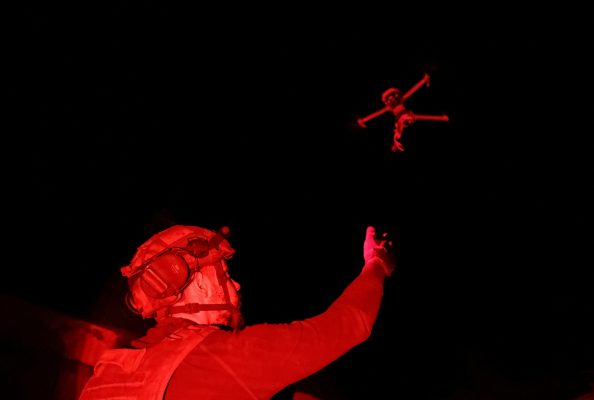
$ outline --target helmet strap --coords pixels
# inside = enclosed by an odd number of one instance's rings
[[[157,316],[162,317],[170,317],[175,314],[182,314],[180,313],[193,314],[203,311],[219,311],[226,310],[231,311],[234,315],[239,313],[236,308],[231,302],[227,284],[228,280],[226,272],[224,270],[222,260],[218,260],[214,265],[215,266],[217,281],[219,285],[223,290],[223,292],[225,303],[221,304],[212,304],[190,303],[184,305],[174,306],[169,306],[157,311]]]

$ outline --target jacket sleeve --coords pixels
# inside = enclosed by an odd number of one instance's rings
[[[311,318],[286,324],[259,324],[250,326],[239,332],[221,332],[212,334],[191,352],[178,368],[170,385],[169,391],[186,395],[193,390],[197,394],[220,392],[221,388],[226,388],[238,398],[238,393],[244,393],[250,398],[268,398],[288,386],[320,370],[369,337],[378,313],[383,293],[384,271],[380,263],[373,261],[366,264],[361,273],[324,312]],[[196,379],[202,376],[208,376],[208,380],[201,380],[200,388],[196,388]]]
[[[365,266],[361,274],[350,284],[336,301],[323,313],[308,319],[291,323],[286,329],[298,332],[298,340],[293,341],[294,346],[290,354],[285,361],[288,368],[283,368],[291,375],[293,371],[299,371],[299,376],[287,376],[292,382],[301,379],[319,370],[344,354],[350,349],[366,340],[370,335],[379,310],[383,293],[383,285],[385,274],[381,266],[373,261]]]
[[[363,269],[361,273],[330,306],[325,312],[311,318],[286,324],[261,324],[248,327],[238,335],[235,350],[242,349],[229,359],[236,360],[236,364],[226,366],[244,377],[240,378],[257,393],[267,396],[320,370],[369,337],[377,316],[383,294],[384,270],[378,262],[370,261]]]

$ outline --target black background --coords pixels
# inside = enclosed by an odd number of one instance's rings
[[[477,8],[421,5],[355,6],[324,10],[295,4],[278,7],[221,5],[220,9],[119,1],[93,5],[31,5],[20,11],[21,22],[10,37],[9,80],[17,90],[9,97],[16,123],[5,126],[5,217],[13,260],[5,265],[4,292],[80,319],[139,331],[146,326],[122,305],[125,282],[118,271],[150,235],[176,222],[214,229],[228,224],[237,254],[231,265],[234,278],[241,283],[247,323],[288,322],[323,312],[361,269],[364,228],[370,223],[393,234],[399,269],[386,283],[384,302],[370,339],[303,384],[322,398],[493,399],[566,399],[585,391],[594,367],[592,236],[591,75],[591,10],[542,8],[523,11],[498,6]],[[387,114],[359,129],[355,120],[382,107],[380,95],[388,87],[410,88],[427,72],[433,80],[410,98],[407,107],[420,114],[449,114],[450,122],[417,122],[403,132],[404,153],[390,152],[393,119]]]

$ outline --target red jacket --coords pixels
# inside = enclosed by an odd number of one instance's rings
[[[178,340],[176,346],[167,341],[146,349],[146,354],[141,357],[152,362],[137,361],[133,374],[150,374],[145,369],[152,364],[150,383],[132,385],[124,383],[128,375],[122,370],[120,375],[110,375],[111,383],[103,379],[102,384],[119,390],[111,398],[163,399],[168,400],[191,399],[268,399],[284,388],[320,370],[369,337],[379,309],[383,292],[384,273],[380,265],[370,263],[326,311],[312,318],[287,324],[261,324],[250,326],[238,332],[219,330],[209,333],[204,339]],[[100,391],[91,389],[100,378],[93,376],[85,388],[80,400],[108,398],[96,396]],[[155,385],[157,381],[167,385]],[[144,350],[124,350],[137,352]]]

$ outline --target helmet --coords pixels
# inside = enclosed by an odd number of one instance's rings
[[[185,289],[190,283],[195,272],[205,265],[212,265],[223,259],[230,259],[235,252],[226,239],[230,230],[225,226],[217,232],[195,226],[175,225],[154,235],[138,248],[130,264],[121,268],[122,275],[128,278],[128,285],[130,290],[126,297],[126,301],[130,309],[140,314],[145,318],[154,316],[158,310],[176,303]]]

